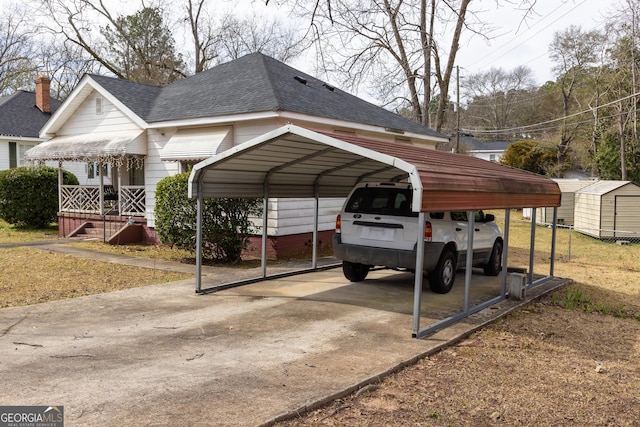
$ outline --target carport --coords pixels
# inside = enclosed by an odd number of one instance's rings
[[[423,274],[415,274],[412,336],[420,337],[478,311],[506,297],[508,242],[508,227],[504,231],[504,246],[501,296],[474,307],[469,307],[469,294],[473,241],[473,212],[482,209],[505,209],[508,225],[509,209],[527,207],[535,208],[560,206],[561,193],[557,184],[546,177],[507,167],[469,156],[433,150],[408,144],[367,139],[351,135],[317,132],[293,125],[286,125],[214,156],[194,166],[189,179],[189,197],[197,199],[196,274],[196,292],[202,293],[276,277],[266,275],[267,227],[262,227],[262,277],[249,281],[237,282],[202,290],[202,207],[204,198],[232,197],[263,198],[263,225],[268,223],[268,198],[315,198],[312,270],[317,270],[318,200],[327,197],[346,197],[355,184],[364,181],[409,181],[413,189],[413,211],[418,212],[421,229],[417,236],[424,235],[425,213],[439,211],[467,211],[469,220],[469,247],[465,277],[465,302],[463,312],[420,330],[420,309],[423,281]],[[424,246],[416,244],[416,265],[422,265]],[[533,256],[531,254],[528,286],[533,286]],[[553,248],[549,275],[540,281],[553,276]],[[535,222],[532,222],[531,245],[534,246]],[[552,248],[555,242],[555,229]]]

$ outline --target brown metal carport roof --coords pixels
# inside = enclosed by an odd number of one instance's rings
[[[346,197],[356,183],[363,181],[384,181],[409,179],[414,189],[414,211],[470,210],[504,208],[539,207],[555,207],[560,205],[561,193],[557,183],[546,177],[469,156],[434,150],[403,143],[377,141],[346,134],[319,133],[293,125],[287,125],[217,155],[196,165],[190,178],[190,197],[197,197],[200,189],[204,198],[219,197],[263,197],[267,188],[269,197]]]
[[[218,197],[263,197],[263,223],[267,223],[267,198],[315,197],[313,253],[312,270],[316,270],[316,258],[318,223],[318,201],[320,197],[346,197],[356,183],[364,181],[388,181],[409,180],[413,189],[413,211],[419,212],[419,228],[416,239],[423,235],[425,212],[458,210],[505,209],[528,207],[556,207],[560,205],[561,193],[557,183],[545,177],[468,156],[433,150],[404,143],[385,142],[362,138],[351,135],[320,133],[293,125],[287,125],[234,147],[195,165],[189,179],[189,196],[198,200],[198,212],[196,244],[196,291],[201,292],[201,265],[203,199]],[[421,330],[419,324],[423,274],[415,274],[413,335],[418,338],[437,325]],[[468,303],[471,275],[471,255],[473,247],[473,231],[468,236],[470,250],[467,254],[467,271],[465,279],[465,311],[459,316],[465,316],[493,302],[492,300],[469,311]],[[266,279],[266,227],[263,227],[262,248],[263,279]],[[416,245],[416,265],[423,265],[424,246]],[[503,254],[503,291],[497,301],[505,297],[506,269],[506,250]],[[473,230],[473,215],[470,215],[469,230]],[[442,322],[456,321],[457,316]],[[232,283],[221,287],[238,286]]]

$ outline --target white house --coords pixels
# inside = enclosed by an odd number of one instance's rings
[[[500,158],[504,155],[504,153],[512,143],[508,141],[500,141],[482,142],[469,135],[460,135],[460,141],[461,151],[466,153],[471,156],[494,162],[499,162]]]
[[[195,163],[289,123],[315,131],[352,135],[382,141],[395,141],[432,148],[448,139],[443,135],[349,94],[260,53],[254,53],[163,87],[143,84],[96,75],[86,75],[42,129],[40,138],[52,138],[27,152],[26,157],[34,161],[57,161],[98,164],[99,182],[93,185],[61,186],[60,213],[73,222],[65,226],[65,232],[108,213],[116,213],[143,231],[140,238],[150,241],[156,240],[154,210],[156,185],[162,178],[184,171]],[[279,255],[294,251],[310,238],[313,227],[310,213],[313,205],[311,200],[271,199],[268,232],[273,251]],[[334,228],[334,221],[342,200],[322,200],[320,216],[320,240],[329,242]],[[117,202],[106,200],[111,186],[117,195]],[[112,179],[107,189],[106,173]]]

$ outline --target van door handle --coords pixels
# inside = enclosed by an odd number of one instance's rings
[[[477,228],[476,227],[475,231],[478,232],[481,230]]]
[[[458,227],[454,230],[458,231],[462,231],[462,229]]]

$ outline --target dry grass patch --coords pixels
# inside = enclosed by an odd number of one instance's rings
[[[368,426],[372,425],[401,426],[414,425],[447,426],[531,425],[540,426],[636,426],[640,417],[640,367],[636,362],[640,356],[639,323],[635,320],[567,310],[554,305],[547,299],[488,327],[455,346],[430,357],[382,381],[376,390],[357,397],[352,396],[335,402],[327,407],[281,425],[286,426]]]
[[[45,252],[22,247],[9,249],[0,249],[0,307],[28,305],[54,300],[101,293],[185,279],[193,276],[191,275],[122,265],[77,258],[72,256]]]
[[[52,225],[51,227],[44,229],[18,229],[2,220],[0,220],[0,244],[5,244],[23,242],[29,242],[43,240],[56,240],[58,237],[58,230],[56,225]]]

